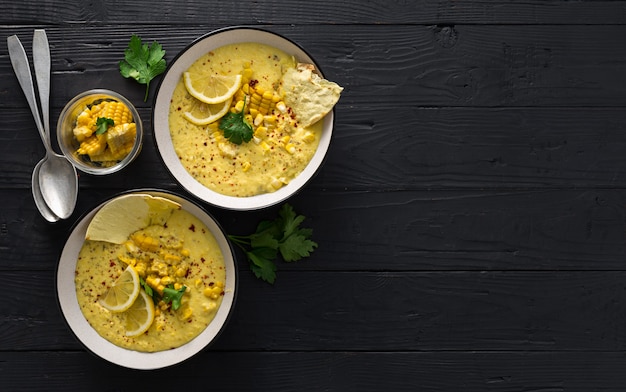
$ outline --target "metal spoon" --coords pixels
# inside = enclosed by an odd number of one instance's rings
[[[76,170],[72,164],[63,156],[55,153],[52,149],[48,132],[49,128],[49,119],[45,118],[46,127],[42,122],[39,114],[30,67],[26,53],[18,37],[14,35],[7,38],[7,44],[13,68],[31,109],[41,138],[46,149],[46,156],[36,166],[33,174],[38,180],[39,187],[33,186],[33,197],[43,217],[53,222],[54,217],[49,212],[61,219],[68,218],[74,210],[77,198],[78,188],[78,180]],[[35,63],[42,101],[42,107],[46,116],[48,116],[49,102],[50,55],[46,36],[40,32],[35,34],[33,41],[34,49],[37,53]],[[48,206],[49,211],[45,209],[44,204]],[[37,181],[33,177],[33,182]]]

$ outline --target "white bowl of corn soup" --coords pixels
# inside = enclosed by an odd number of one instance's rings
[[[314,124],[292,126],[288,132],[277,131],[273,124],[285,117],[278,109],[285,110],[277,79],[282,75],[281,70],[307,64],[316,76],[322,76],[319,67],[307,52],[291,40],[274,33],[254,28],[232,27],[212,32],[194,41],[171,62],[158,88],[153,109],[153,131],[158,151],[167,168],[178,182],[190,193],[209,204],[232,210],[251,210],[264,208],[284,201],[302,188],[316,173],[322,164],[330,144],[334,121],[334,104],[326,109]],[[190,115],[195,109],[186,77],[203,72],[230,75],[243,74],[239,90],[232,98],[230,112],[249,111],[247,119],[254,129],[252,140],[235,144],[232,139],[225,140],[227,133],[222,127],[221,119],[209,124],[196,124],[198,118]],[[222,104],[216,104],[202,114],[217,112]],[[341,88],[335,84],[336,99]],[[266,104],[271,106],[269,113],[263,110]],[[260,97],[261,103],[253,98]],[[241,98],[242,90],[246,95]]]
[[[222,228],[206,211],[195,203],[179,195],[159,190],[134,190],[107,200],[79,220],[71,232],[63,249],[58,266],[56,281],[57,295],[61,310],[72,332],[89,351],[110,362],[128,368],[146,370],[168,367],[189,359],[212,343],[225,327],[232,311],[236,297],[237,273],[232,249]],[[179,279],[183,284],[182,306],[175,311],[170,304],[154,301],[154,318],[147,329],[131,336],[125,329],[128,325],[126,311],[112,312],[104,304],[106,294],[114,280],[130,267],[126,265],[129,261],[120,255],[129,253],[122,252],[113,257],[116,247],[128,247],[128,242],[121,245],[88,239],[91,224],[98,213],[117,201],[130,197],[160,198],[177,205],[166,221],[151,222],[150,226],[135,233],[144,241],[149,234],[162,245],[151,253],[136,249],[145,261],[168,252],[172,258],[177,254],[186,256],[183,260],[179,257],[175,268],[185,268]],[[142,287],[150,278],[150,266],[141,268],[137,262],[132,262],[133,267],[141,276]],[[126,215],[127,211],[119,211],[119,215]],[[155,275],[158,268],[153,264]]]
[[[136,109],[132,103],[119,93],[105,89],[92,89],[79,94],[69,101],[60,113],[57,125],[57,138],[61,151],[77,169],[86,173],[97,175],[111,174],[122,169],[132,162],[141,151],[143,138],[143,129],[142,122]]]

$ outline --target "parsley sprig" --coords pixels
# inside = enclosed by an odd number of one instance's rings
[[[253,130],[251,125],[244,119],[245,99],[244,101],[244,105],[241,111],[237,113],[229,112],[220,120],[219,127],[224,133],[224,137],[228,139],[231,142],[238,145],[245,141],[248,142],[253,138]]]
[[[147,295],[151,297],[155,305],[159,303],[162,299],[166,304],[171,302],[171,306],[173,310],[178,310],[180,307],[182,302],[182,298],[186,291],[188,287],[183,286],[178,290],[174,289],[174,285],[169,285],[163,289],[163,295],[161,296],[154,290],[146,282],[143,278],[140,278],[140,283]]]
[[[104,134],[108,129],[109,127],[113,127],[115,125],[113,119],[105,117],[98,117],[96,121],[96,129],[95,134],[98,135]]]
[[[126,78],[132,78],[141,84],[146,84],[146,90],[143,102],[147,101],[150,81],[165,71],[166,67],[166,63],[164,59],[165,53],[160,44],[155,41],[150,46],[143,44],[141,38],[133,34],[127,48],[124,52],[125,56],[124,60],[119,62],[120,73]]]
[[[178,310],[180,307],[182,298],[187,288],[186,286],[182,286],[179,290],[174,289],[173,285],[167,285],[169,286],[163,289],[163,295],[162,299],[166,304],[171,302],[173,310]]]
[[[296,214],[290,204],[284,204],[279,211],[278,217],[272,221],[263,221],[258,224],[255,233],[243,236],[229,235],[229,239],[243,250],[249,261],[251,269],[256,277],[272,284],[275,282],[277,268],[276,261],[279,254],[285,262],[293,262],[309,256],[319,245],[310,239],[312,235],[312,229],[299,227],[301,223],[305,220],[305,216]]]

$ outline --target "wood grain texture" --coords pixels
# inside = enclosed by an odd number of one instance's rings
[[[296,210],[307,217],[306,225],[314,230],[314,238],[320,245],[311,259],[295,264],[280,264],[283,270],[357,271],[439,271],[472,270],[575,271],[579,270],[598,271],[625,270],[626,248],[623,239],[626,228],[626,192],[610,190],[573,190],[484,192],[478,191],[364,192],[307,190],[289,200]],[[120,191],[110,190],[82,190],[74,215],[66,221],[51,225],[38,215],[29,191],[3,191],[2,197],[6,204],[0,207],[0,249],[4,255],[0,270],[53,270],[74,220]],[[276,217],[276,207],[258,213],[232,212],[206,206],[229,234],[251,234],[260,220]],[[248,269],[242,260],[241,268]]]
[[[0,36],[19,35],[29,54],[33,28],[46,28],[52,52],[52,123],[69,98],[86,89],[105,86],[124,94],[138,107],[147,132],[142,154],[129,168],[105,178],[81,174],[78,206],[70,219],[52,225],[36,212],[30,189],[32,168],[45,154],[9,61],[5,39],[0,40],[0,282],[5,294],[0,304],[0,390],[127,391],[147,390],[314,391],[623,392],[626,388],[626,242],[626,123],[623,119],[626,99],[626,1],[401,0],[293,1],[128,1],[90,2],[45,0],[38,2],[9,0],[0,6]],[[315,58],[327,77],[346,87],[337,107],[333,140],[325,164],[316,177],[288,203],[305,216],[319,247],[308,260],[280,264],[274,287],[254,278],[241,252],[237,251],[240,282],[237,302],[228,326],[210,348],[181,365],[147,373],[116,367],[90,354],[75,338],[63,318],[54,293],[57,261],[74,222],[101,202],[127,189],[156,188],[185,193],[163,166],[152,140],[151,101],[143,102],[144,86],[120,77],[117,65],[132,33],[163,44],[169,62],[192,41],[210,31],[230,25],[255,26],[285,35],[304,47]],[[231,234],[249,234],[260,220],[274,218],[279,206],[258,211],[232,212],[201,203]],[[151,85],[151,99],[158,86],[159,77]]]
[[[407,106],[397,107],[384,103],[375,107],[360,105],[348,106],[341,104],[335,109],[336,120],[332,143],[324,165],[311,185],[315,188],[331,189],[404,191],[442,189],[479,189],[626,188],[626,182],[626,127],[623,110],[618,108],[415,108]],[[0,161],[5,173],[0,179],[2,188],[22,189],[30,186],[32,169],[45,154],[29,110],[23,106],[0,118]],[[159,157],[153,139],[150,109],[143,108],[139,110],[145,129],[145,147],[135,162],[122,172],[107,177],[106,182],[99,177],[85,174],[81,175],[80,188],[142,187],[146,186],[169,187],[176,183]],[[56,110],[52,117],[54,124],[59,114]]]
[[[168,25],[183,25],[208,20],[222,25],[233,24],[317,24],[456,24],[558,24],[623,24],[626,20],[626,7],[622,1],[586,1],[566,2],[554,0],[546,1],[536,0],[520,2],[515,0],[501,1],[491,0],[458,2],[451,0],[434,1],[420,0],[367,1],[347,0],[340,3],[326,0],[312,0],[295,5],[290,1],[281,0],[241,1],[233,2],[192,0],[182,3],[172,0],[160,1],[158,7],[144,7],[133,1],[97,2],[67,1],[53,5],[38,5],[25,3],[18,0],[4,0],[5,13],[0,16],[0,24],[31,24],[34,20],[41,24],[78,23],[98,24],[127,23],[148,24],[157,19]]]
[[[346,88],[340,106],[360,104],[375,106],[382,101],[388,104],[415,107],[451,106],[578,107],[623,107],[626,100],[626,77],[623,71],[626,60],[622,39],[626,34],[626,25],[596,26],[479,26],[473,25],[442,28],[435,26],[388,25],[324,26],[282,26],[260,25],[271,31],[283,34],[303,46],[315,58],[326,75]],[[138,106],[145,106],[142,86],[119,76],[118,63],[132,33],[138,33],[147,41],[158,40],[167,52],[168,61],[199,36],[223,26],[211,25],[177,27],[177,35],[172,35],[167,25],[138,25],[53,27],[48,28],[53,60],[53,107],[60,108],[76,94],[87,89],[105,86],[125,94]],[[0,97],[20,90],[8,62],[0,62],[0,76],[7,81],[0,90]],[[31,39],[32,27],[0,27],[3,35],[20,34],[27,49]],[[2,106],[23,107],[26,100],[21,99],[2,99]],[[5,53],[6,43],[0,40],[0,53]]]
[[[179,384],[196,385],[198,390],[210,389],[219,384],[221,391],[261,390],[362,392],[377,391],[424,391],[429,392],[466,390],[515,392],[520,391],[579,392],[599,391],[608,392],[621,392],[626,381],[623,371],[626,361],[622,353],[591,352],[583,353],[455,352],[380,353],[360,352],[353,353],[339,352],[294,353],[276,352],[203,352],[192,360],[174,368],[151,372],[140,372],[117,368],[86,353],[76,352],[61,353],[43,352],[39,353],[0,353],[0,371],[4,376],[2,385],[10,389],[24,385],[20,377],[28,377],[34,385],[45,385],[50,390],[77,391],[120,391],[129,392],[144,388],[171,389],[181,388]]]
[[[579,271],[562,273],[509,271],[505,272],[478,271],[436,272],[336,272],[281,271],[274,287],[256,279],[249,271],[242,271],[236,305],[229,324],[211,347],[212,351],[248,351],[279,352],[302,351],[340,352],[491,351],[536,351],[540,352],[601,351],[623,353],[626,348],[625,327],[626,271],[595,272]],[[63,319],[54,297],[55,274],[51,271],[4,271],[0,283],[11,295],[11,301],[0,302],[0,348],[13,351],[74,351],[82,349]]]

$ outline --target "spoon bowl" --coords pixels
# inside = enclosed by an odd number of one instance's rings
[[[66,219],[72,214],[77,200],[78,180],[76,169],[64,156],[54,153],[48,143],[46,157],[43,158],[37,166],[39,166],[38,176],[39,190],[43,200],[50,210],[61,219]],[[33,187],[33,193],[37,188]]]
[[[42,159],[35,167],[33,171],[32,178],[32,192],[34,201],[43,218],[52,223],[59,221],[60,219],[57,215],[53,213],[46,203],[41,192],[39,181],[39,174],[41,166],[44,162]]]

